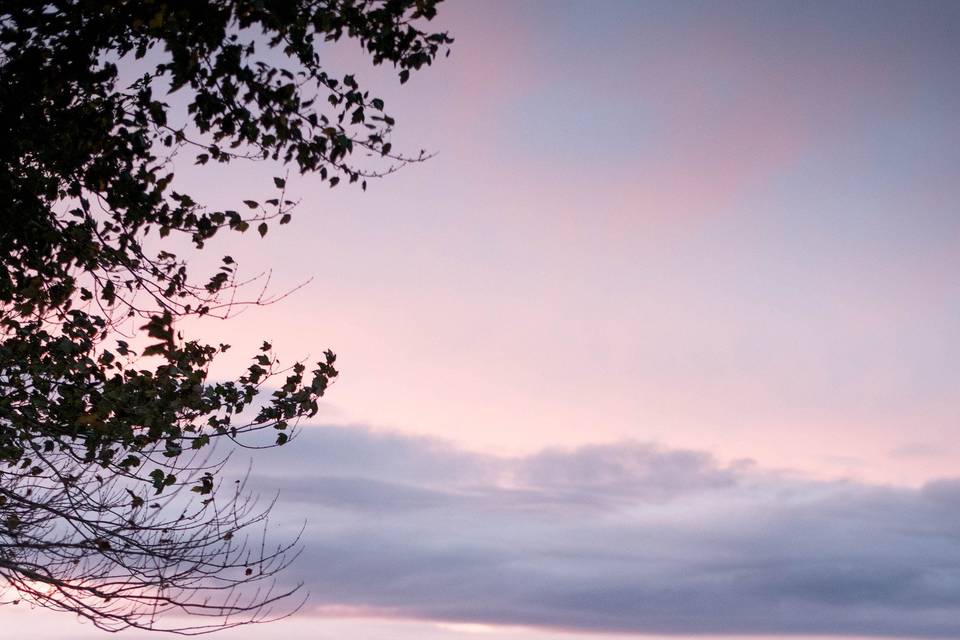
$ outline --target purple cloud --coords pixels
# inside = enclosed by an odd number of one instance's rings
[[[801,479],[744,465],[724,466],[703,452],[667,450],[633,442],[542,452],[528,457],[506,458],[467,452],[435,440],[377,433],[362,428],[305,428],[297,441],[260,461],[253,485],[282,494],[276,517],[293,523],[308,518],[305,553],[293,572],[308,584],[315,607],[342,607],[440,621],[528,625],[572,630],[681,634],[813,634],[906,637],[957,637],[960,629],[960,480],[942,480],[914,489]]]

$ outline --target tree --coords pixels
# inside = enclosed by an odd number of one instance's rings
[[[177,323],[188,317],[227,317],[237,302],[236,261],[227,255],[216,273],[197,280],[170,243],[178,235],[200,249],[220,231],[267,233],[271,225],[288,223],[294,208],[281,177],[274,178],[275,196],[262,202],[237,196],[238,210],[213,210],[177,189],[172,167],[187,156],[198,165],[262,159],[335,185],[342,181],[362,184],[425,156],[401,156],[391,149],[392,117],[351,75],[336,76],[321,63],[324,42],[358,41],[374,64],[393,64],[403,83],[453,42],[446,33],[424,31],[440,0],[10,0],[0,11],[0,488],[0,602],[22,601],[77,614],[105,629],[138,628],[197,633],[283,616],[272,606],[298,589],[278,582],[277,575],[296,555],[297,541],[269,548],[250,530],[268,515],[241,486],[221,488],[223,458],[210,455],[216,441],[251,446],[250,433],[272,433],[270,444],[284,445],[300,419],[311,416],[336,371],[332,351],[310,369],[301,361],[284,368],[264,342],[244,375],[233,381],[213,381],[206,375],[214,358],[228,348],[183,335]],[[133,80],[121,81],[121,70],[140,69]],[[164,614],[188,614],[188,623],[172,621]],[[245,303],[266,304],[262,295]]]

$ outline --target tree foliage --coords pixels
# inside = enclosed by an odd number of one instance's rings
[[[108,630],[133,627],[196,633],[283,615],[271,606],[297,589],[276,581],[277,574],[294,556],[296,541],[270,548],[250,531],[268,515],[239,485],[220,488],[222,459],[209,455],[216,441],[244,444],[251,432],[273,432],[272,443],[285,444],[298,420],[316,413],[318,400],[337,373],[333,352],[311,367],[299,361],[282,368],[267,342],[256,352],[246,373],[234,381],[209,380],[210,363],[229,346],[183,335],[177,323],[188,317],[226,317],[239,300],[235,259],[226,255],[215,273],[197,279],[175,250],[177,236],[200,249],[219,232],[266,231],[290,220],[294,207],[281,176],[274,179],[275,196],[262,201],[236,193],[237,209],[211,209],[175,187],[174,165],[262,160],[336,184],[342,181],[361,183],[424,157],[398,155],[390,145],[393,120],[352,75],[335,75],[323,62],[324,45],[339,40],[358,42],[373,63],[394,65],[403,83],[453,42],[445,33],[426,30],[440,0],[11,0],[0,5],[0,434],[0,589],[0,602],[25,601],[75,613]],[[163,614],[192,614],[185,624]]]

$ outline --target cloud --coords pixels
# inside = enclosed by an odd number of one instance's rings
[[[467,452],[435,440],[349,428],[305,428],[296,442],[258,459],[253,485],[282,493],[275,518],[299,523],[306,516],[305,552],[292,573],[307,583],[317,612],[346,608],[393,616],[459,623],[528,625],[571,630],[679,634],[824,634],[905,637],[958,637],[960,629],[960,480],[940,480],[917,489],[804,479],[765,471],[746,464],[724,466],[704,452],[667,450],[635,442],[546,451],[528,457],[510,458]]]
[[[542,489],[562,489],[589,494],[595,497],[599,494],[650,498],[654,497],[665,498],[687,491],[728,485],[736,481],[735,474],[726,469],[719,469],[709,455],[694,451],[662,451],[650,445],[629,442],[613,446],[601,445],[584,446],[573,451],[549,450],[519,461],[517,465],[517,476],[521,481]]]

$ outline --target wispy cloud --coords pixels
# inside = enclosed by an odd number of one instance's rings
[[[464,451],[435,440],[380,433],[358,428],[306,428],[295,443],[259,460],[255,485],[282,493],[277,517],[292,521],[307,517],[306,551],[294,572],[308,584],[318,615],[340,608],[380,615],[464,623],[528,625],[575,630],[674,634],[834,634],[956,638],[960,628],[960,480],[942,480],[914,489],[819,481],[761,470],[750,464],[723,465],[704,452],[669,450],[634,442],[545,451],[528,457],[507,458]]]

